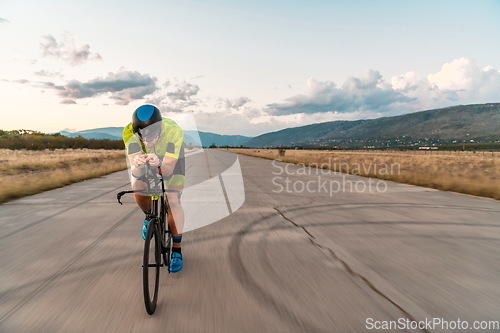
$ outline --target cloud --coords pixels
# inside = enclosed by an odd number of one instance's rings
[[[310,114],[324,112],[331,112],[348,113],[358,111],[367,111],[380,112],[393,104],[411,102],[412,99],[397,91],[383,81],[382,76],[378,71],[369,70],[359,77],[349,77],[340,88],[335,83],[330,81],[318,81],[313,78],[308,79],[307,84],[308,92],[304,95],[296,95],[286,99],[284,102],[271,104],[267,105],[269,112],[275,115],[284,115],[298,113]]]
[[[466,58],[460,58],[444,64],[439,72],[423,76],[416,72],[410,72],[390,78],[387,83],[378,71],[368,70],[359,77],[350,77],[339,87],[332,81],[318,81],[311,77],[307,82],[307,94],[292,96],[279,103],[274,103],[267,105],[267,110],[271,115],[310,114],[329,112],[342,113],[346,114],[355,112],[368,115],[378,114],[393,115],[459,104],[484,103],[499,101],[500,79],[500,71],[490,66],[480,68],[473,60]]]
[[[62,77],[62,74],[59,72],[53,72],[45,70],[40,70],[33,73],[36,74],[34,75],[45,77]]]
[[[248,103],[252,101],[247,97],[243,96],[240,97],[232,99],[228,98],[218,98],[216,102],[216,108],[221,109],[225,111],[233,111],[240,110],[243,106],[248,104]]]
[[[122,70],[116,73],[110,73],[105,77],[93,79],[87,82],[83,82],[76,80],[72,80],[61,86],[57,86],[51,82],[44,82],[45,87],[57,90],[59,96],[65,99],[70,99],[74,100],[108,94],[110,98],[115,100],[116,104],[125,105],[134,100],[142,99],[153,93],[157,90],[156,83],[156,78],[152,77],[147,74],[141,74],[136,71],[130,71]]]
[[[222,112],[195,112],[195,119],[198,130],[221,134],[234,135],[246,135],[251,136],[276,129],[276,124],[273,122],[264,122],[257,125],[251,124],[249,118],[241,114],[229,114]]]
[[[19,84],[23,84],[32,83],[30,80],[24,79],[9,80],[7,79],[1,79],[2,81],[7,82],[15,83]]]
[[[473,60],[465,58],[460,58],[452,61],[452,62],[443,64],[441,70],[434,74],[429,74],[427,77],[428,81],[436,87],[442,90],[457,90],[474,88],[473,87],[474,82],[481,81],[482,74],[478,67]]]
[[[434,88],[443,91],[455,91],[459,99],[468,99],[473,98],[484,99],[493,99],[498,100],[498,92],[500,89],[500,71],[490,66],[482,68],[477,65],[475,61],[467,58],[460,58],[444,64],[439,72],[427,76],[427,80],[432,84]]]
[[[9,23],[9,21],[5,19],[1,18],[0,19],[0,24],[5,23]]]
[[[64,104],[77,104],[75,100],[71,99],[64,99],[59,103]]]
[[[413,106],[414,111],[420,110],[436,108],[460,104],[466,104],[496,102],[500,100],[498,93],[500,90],[500,71],[491,66],[481,67],[477,65],[475,61],[467,58],[460,58],[447,63],[443,64],[440,71],[424,76],[414,72],[409,72],[402,75],[391,78],[391,83],[394,89],[416,100]]]
[[[166,94],[169,99],[173,102],[183,101],[188,102],[193,102],[192,97],[197,95],[200,89],[198,85],[189,83],[187,82],[184,82],[176,84],[176,90],[172,92],[169,92]]]
[[[156,92],[148,96],[148,98],[145,102],[158,106],[166,112],[182,112],[192,108],[198,106],[201,101],[198,95],[200,88],[198,85],[183,81],[172,84],[168,79]]]
[[[43,57],[52,56],[64,60],[73,66],[81,64],[91,60],[102,60],[101,55],[92,51],[90,46],[87,44],[78,44],[72,35],[67,33],[64,37],[63,41],[59,42],[51,35],[43,36],[43,40],[40,45]]]

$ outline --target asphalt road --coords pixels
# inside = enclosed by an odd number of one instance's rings
[[[220,221],[186,233],[183,238],[185,267],[177,274],[162,273],[158,308],[153,316],[147,315],[143,306],[141,265],[143,241],[140,235],[143,215],[136,207],[131,197],[125,198],[123,207],[115,202],[115,193],[129,187],[126,171],[83,182],[0,205],[0,332],[358,332],[367,331],[367,323],[405,318],[418,321],[435,318],[467,321],[500,320],[500,205],[498,201],[389,182],[379,185],[379,191],[369,191],[367,178],[334,174],[316,174],[317,170],[290,166],[285,174],[285,164],[239,155],[243,177],[245,200],[240,208]],[[217,175],[219,162],[228,152],[210,151],[205,161],[212,166],[208,179]],[[331,193],[325,190],[324,183],[338,185],[350,182],[359,186]]]

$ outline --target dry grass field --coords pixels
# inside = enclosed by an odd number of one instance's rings
[[[127,167],[123,150],[100,150],[78,149],[65,149],[37,151],[0,149],[0,203],[24,196],[63,186],[83,180],[100,176],[116,171],[123,170]]]
[[[500,200],[500,153],[484,152],[426,151],[328,151],[306,150],[286,150],[284,156],[280,156],[277,149],[230,149],[233,151],[242,154],[261,157],[269,159],[277,159],[287,162],[314,166],[335,171],[423,186],[492,198]]]

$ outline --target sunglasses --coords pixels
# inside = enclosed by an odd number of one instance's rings
[[[146,130],[138,133],[142,141],[150,142],[153,141],[159,137],[160,133],[159,131],[150,131]]]

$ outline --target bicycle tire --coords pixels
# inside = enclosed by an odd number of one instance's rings
[[[147,230],[147,234],[144,246],[143,269],[143,289],[145,305],[147,313],[151,316],[155,311],[158,299],[159,279],[161,264],[161,240],[158,229],[157,222],[154,218],[149,223]],[[154,281],[154,286],[151,285],[151,277]],[[149,252],[153,249],[153,253]],[[153,248],[150,246],[153,245]]]
[[[163,261],[167,271],[169,271],[170,265],[170,256],[172,244],[171,239],[171,235],[169,231],[168,218],[168,210],[163,196],[160,202],[160,212],[162,227],[160,228],[163,232],[162,239],[162,247]]]
[[[172,235],[168,232],[166,232],[165,235],[165,243],[162,250],[163,256],[164,264],[168,272],[170,272],[170,257],[172,245],[171,236]]]

